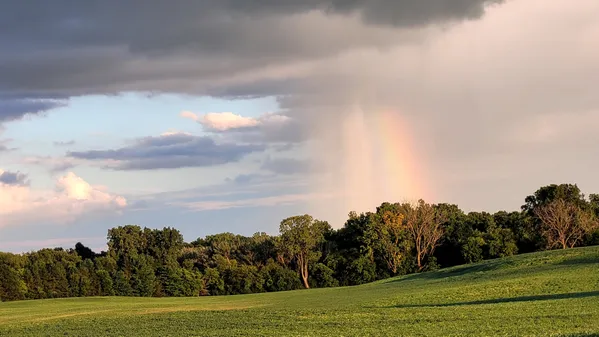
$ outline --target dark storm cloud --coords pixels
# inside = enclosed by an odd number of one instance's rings
[[[238,161],[245,156],[253,152],[263,151],[266,147],[259,145],[218,144],[211,138],[180,134],[141,138],[136,144],[118,149],[110,150],[98,150],[79,152],[67,152],[68,157],[85,160],[108,160],[117,162],[109,167],[118,170],[138,170],[169,169],[187,167],[201,167],[218,165]]]
[[[0,184],[3,184],[15,186],[25,186],[29,185],[29,182],[27,174],[23,174],[23,173],[16,171],[18,172],[2,171],[0,169]]]
[[[41,98],[62,99],[85,94],[111,94],[126,91],[179,92],[202,95],[206,94],[246,96],[251,95],[265,96],[281,93],[277,86],[247,87],[234,91],[225,89],[239,79],[227,80],[265,67],[321,58],[362,46],[380,47],[394,44],[403,37],[393,32],[389,27],[407,28],[426,24],[475,18],[482,15],[485,3],[500,1],[474,0],[349,0],[343,1],[221,0],[175,1],[139,0],[123,2],[113,0],[57,1],[48,2],[17,1],[3,4],[0,14],[0,45],[5,46],[0,54],[0,122],[18,118],[27,113],[36,113],[57,107],[57,102],[35,100]],[[352,21],[350,15],[357,15],[363,22]],[[329,17],[318,16],[315,12],[326,13]]]
[[[4,98],[0,94],[0,122],[4,122],[18,119],[27,114],[33,114],[45,111],[65,105],[64,102],[53,100],[27,99],[12,99]],[[2,68],[1,64],[0,68]],[[0,82],[2,82],[1,78]]]

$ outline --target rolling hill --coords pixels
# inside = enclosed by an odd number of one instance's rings
[[[103,297],[24,301],[0,303],[0,336],[7,336],[590,336],[599,335],[599,246],[575,249],[526,254],[424,273],[388,279],[360,286],[216,297],[184,298],[135,298]]]

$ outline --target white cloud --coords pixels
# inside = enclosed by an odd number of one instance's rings
[[[257,126],[261,122],[256,119],[250,117],[246,117],[230,112],[208,113],[201,117],[200,117],[193,113],[188,111],[181,112],[181,117],[188,118],[193,120],[199,123],[207,129],[209,130],[222,131],[233,129],[245,128]]]
[[[264,113],[257,117],[246,117],[230,112],[208,113],[201,116],[189,111],[183,111],[179,116],[190,119],[203,126],[204,131],[217,133],[224,138],[234,142],[255,143],[283,143],[288,144],[295,143],[299,143],[307,140],[304,128],[297,120],[281,113],[270,112]]]
[[[200,118],[194,113],[189,111],[182,111],[180,114],[181,117],[190,119],[197,122]]]
[[[92,185],[73,173],[70,172],[57,180],[56,189],[52,191],[38,191],[26,186],[19,186],[0,184],[0,227],[16,225],[49,223],[60,224],[70,223],[85,215],[105,215],[117,213],[127,206],[127,200],[123,197],[106,192],[105,188]]]
[[[212,112],[201,116],[189,111],[183,111],[180,115],[181,117],[190,119],[200,124],[209,131],[225,131],[238,129],[251,128],[260,126],[267,127],[280,126],[290,121],[290,117],[284,115],[273,113],[266,113],[256,118],[250,117],[246,117],[230,112]]]
[[[224,112],[220,113],[209,113],[203,116],[200,122],[205,128],[221,131],[225,131],[231,129],[235,129],[251,127],[257,126],[260,123],[256,119],[247,117],[243,117],[240,115],[234,114],[230,112]]]

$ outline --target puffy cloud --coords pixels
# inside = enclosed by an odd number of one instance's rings
[[[234,141],[248,142],[253,143],[297,143],[307,140],[305,126],[298,121],[286,115],[279,113],[265,113],[255,118],[251,117],[244,117],[240,115],[229,112],[215,113],[210,113],[200,116],[192,112],[184,111],[179,116],[193,120],[202,125],[205,131],[217,133],[228,136]]]
[[[140,138],[135,144],[122,148],[110,150],[75,151],[66,153],[68,156],[76,159],[109,162],[105,167],[117,170],[143,170],[214,166],[238,161],[250,153],[264,151],[266,146],[249,144],[217,143],[213,138],[202,136],[197,136],[181,133],[167,133],[161,136]]]
[[[24,185],[0,184],[0,227],[30,224],[48,224],[55,223],[62,224],[72,222],[83,216],[97,216],[117,213],[127,206],[127,201],[124,197],[108,193],[95,186],[91,185],[70,171],[67,175],[58,178],[55,191],[38,191]]]
[[[233,129],[245,128],[257,126],[260,122],[254,118],[244,117],[230,112],[212,113],[208,113],[201,117],[200,117],[193,113],[188,111],[181,112],[181,117],[192,119],[204,126],[207,130],[222,131]]]

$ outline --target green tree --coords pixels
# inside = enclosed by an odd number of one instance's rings
[[[447,219],[442,225],[444,233],[439,243],[439,247],[435,251],[435,256],[442,267],[449,267],[465,263],[463,252],[463,247],[471,236],[473,231],[467,220],[467,216],[457,205],[441,203],[435,206],[447,215]]]
[[[269,292],[280,291],[293,290],[301,288],[302,284],[297,273],[277,263],[271,259],[261,268],[260,272],[261,276],[264,281],[264,290]]]
[[[75,246],[75,250],[78,256],[79,255],[82,259],[82,260],[89,259],[93,259],[97,256],[96,255],[91,249],[85,246],[80,242],[77,242]]]
[[[130,282],[134,296],[148,297],[152,296],[155,292],[157,282],[155,272],[153,265],[153,260],[150,256],[144,255],[140,255],[132,260],[132,270]]]
[[[339,286],[339,281],[334,278],[334,271],[323,263],[317,263],[312,266],[311,271],[311,276],[310,283],[312,287],[318,288],[331,287],[335,287]]]
[[[513,233],[518,252],[523,253],[527,253],[535,251],[538,247],[537,244],[539,236],[538,231],[535,227],[534,218],[525,212],[521,212],[513,211],[515,212],[498,211],[493,216],[496,224],[498,228],[508,229]]]
[[[220,295],[224,294],[225,290],[225,286],[224,281],[221,276],[219,272],[216,268],[207,268],[204,272],[203,279],[204,287],[207,291],[209,295]]]
[[[396,275],[402,263],[402,261],[409,252],[411,248],[409,238],[409,234],[405,225],[404,220],[405,215],[400,212],[399,205],[384,204],[377,209],[378,221],[375,221],[373,226],[376,232],[376,237],[372,245],[381,247],[378,250],[386,263],[387,267],[391,271],[392,275]]]
[[[525,199],[525,204],[521,207],[523,211],[534,217],[535,208],[536,209],[541,206],[548,204],[557,199],[560,199],[579,206],[582,206],[586,203],[584,195],[576,184],[551,184],[540,188],[532,195],[527,196]]]
[[[132,296],[133,294],[133,290],[131,286],[130,282],[127,276],[124,272],[119,270],[120,271],[117,271],[115,275],[114,286],[114,291],[116,296]]]
[[[487,258],[497,258],[509,256],[516,254],[518,250],[514,233],[510,229],[506,228],[502,228],[495,226],[490,227],[492,228],[488,228],[487,233],[485,233],[486,248]]]
[[[113,286],[113,281],[108,271],[100,269],[101,270],[96,270],[96,278],[98,279],[100,287],[99,292],[100,296],[114,296],[115,294]]]
[[[142,252],[153,258],[154,261],[159,265],[176,265],[178,257],[184,244],[183,237],[179,231],[173,228],[167,227],[160,230],[153,230],[146,228],[144,228],[143,236],[145,240],[145,245],[146,249]]]
[[[317,250],[319,244],[323,242],[325,232],[330,229],[330,225],[326,222],[316,220],[311,216],[306,214],[287,218],[282,221],[280,225],[280,229],[282,244],[285,249],[287,254],[295,261],[305,288],[309,288],[309,265],[320,257],[321,252]]]
[[[8,253],[0,253],[0,300],[5,301],[20,300],[25,299],[27,291],[27,285],[23,279],[25,260],[22,256]]]

